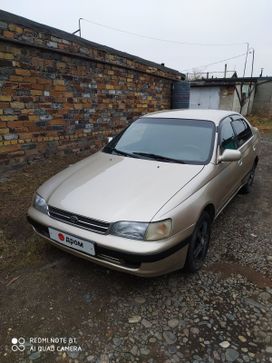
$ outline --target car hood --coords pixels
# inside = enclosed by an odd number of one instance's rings
[[[66,169],[52,178],[37,191],[46,198],[48,205],[77,214],[109,222],[121,220],[144,221],[151,221],[153,217],[158,211],[176,193],[181,189],[202,170],[203,165],[192,165],[161,162],[150,160],[125,157],[100,152]]]

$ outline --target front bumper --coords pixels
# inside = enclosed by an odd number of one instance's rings
[[[193,226],[165,240],[159,241],[147,241],[131,240],[110,235],[104,235],[88,231],[56,220],[38,211],[31,206],[28,212],[28,220],[38,234],[43,237],[49,240],[51,244],[61,249],[77,256],[107,267],[140,276],[157,276],[182,268],[185,264],[190,237],[193,230]],[[92,241],[95,246],[95,256],[91,256],[82,252],[61,244],[51,239],[49,235],[48,226],[63,232],[73,235],[88,241]]]

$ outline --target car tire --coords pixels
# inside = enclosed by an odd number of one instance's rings
[[[190,242],[188,250],[187,255],[185,266],[185,270],[192,273],[198,271],[202,266],[206,257],[209,245],[211,229],[212,219],[209,213],[204,211],[201,215],[197,223]]]
[[[250,172],[246,183],[240,190],[242,194],[247,194],[251,192],[252,192],[252,188],[254,180],[256,168],[256,163],[255,163]]]

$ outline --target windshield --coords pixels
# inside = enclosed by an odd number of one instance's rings
[[[214,124],[210,121],[205,121],[182,119],[156,118],[141,118],[133,123],[106,146],[103,151],[110,153],[114,153],[126,156],[132,157],[152,159],[168,162],[176,162],[192,164],[205,164],[209,162],[211,157],[215,128]]]

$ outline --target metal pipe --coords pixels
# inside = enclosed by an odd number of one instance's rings
[[[81,20],[83,20],[83,18],[79,18],[78,22],[79,24],[79,36],[82,37],[81,26]]]
[[[79,37],[83,36],[82,35],[81,30],[81,20],[83,20],[83,18],[79,18],[78,23],[79,28],[71,34],[76,35],[78,33],[79,33]]]
[[[76,35],[77,32],[78,34],[79,30],[78,28],[77,30],[72,33],[72,35]]]

